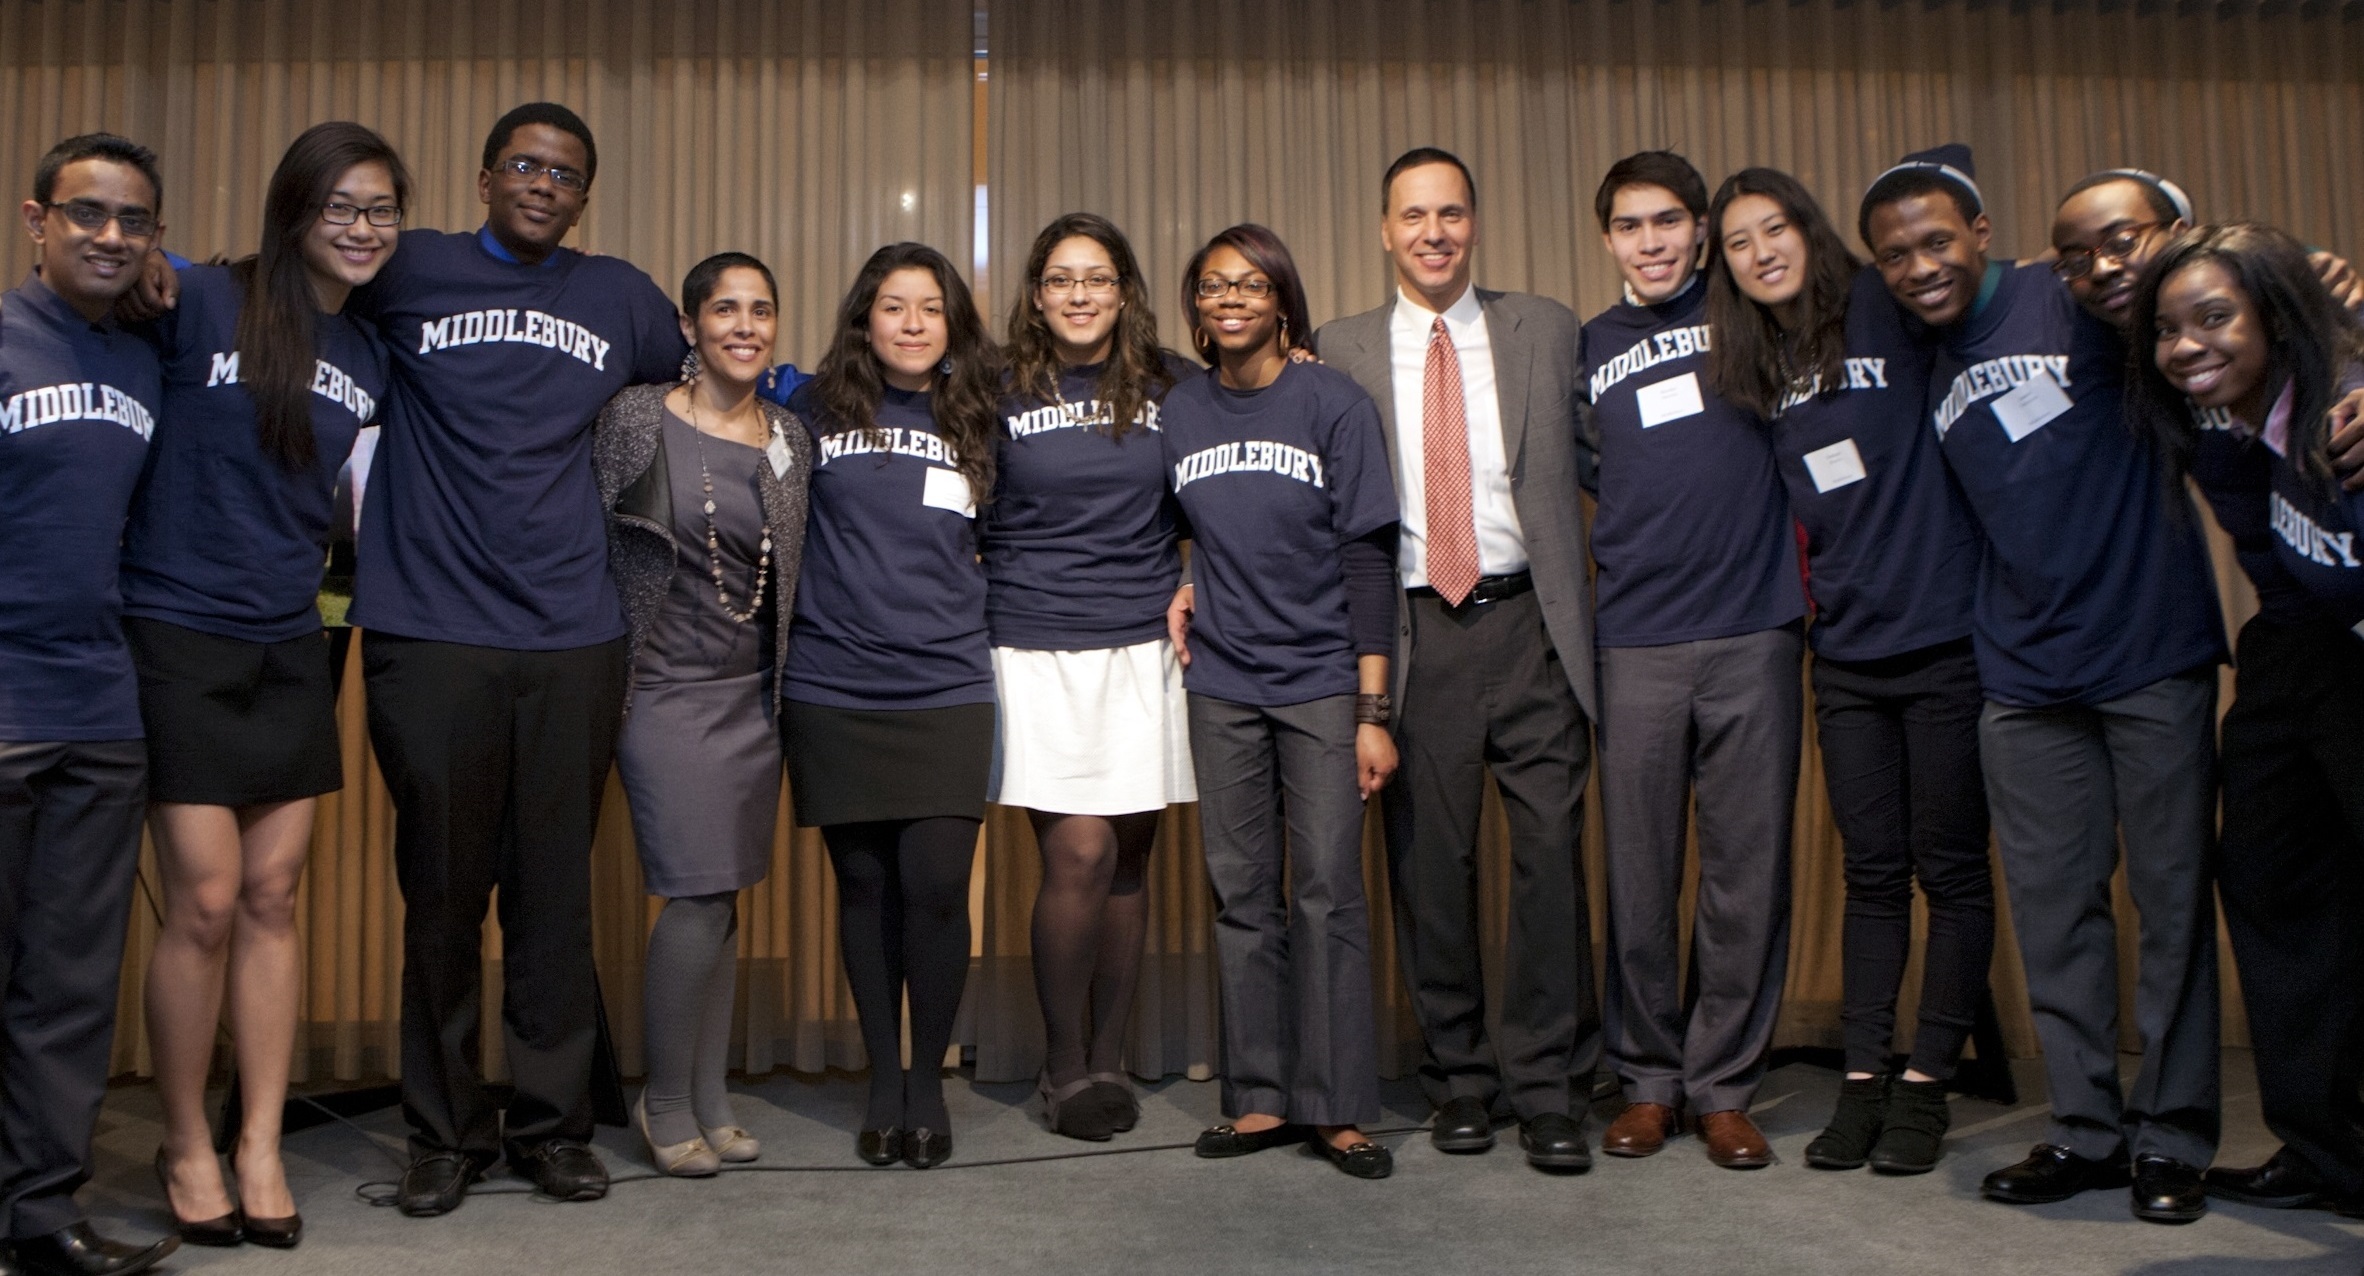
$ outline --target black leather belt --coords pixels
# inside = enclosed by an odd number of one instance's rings
[[[1532,591],[1534,587],[1530,571],[1521,571],[1511,574],[1481,577],[1458,607],[1464,608],[1484,605],[1509,599]],[[1410,587],[1406,590],[1407,596],[1442,599],[1440,593],[1431,586]]]

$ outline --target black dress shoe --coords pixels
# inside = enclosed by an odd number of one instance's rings
[[[2136,1158],[2133,1165],[2132,1210],[2135,1217],[2148,1221],[2167,1223],[2190,1223],[2206,1215],[2207,1203],[2200,1170],[2186,1163],[2161,1155],[2144,1155]]]
[[[1270,1129],[1252,1132],[1241,1132],[1232,1124],[1224,1124],[1209,1128],[1198,1135],[1194,1145],[1195,1155],[1202,1158],[1219,1159],[1243,1156],[1304,1141],[1309,1136],[1310,1128],[1304,1125],[1286,1122]]]
[[[1360,1139],[1344,1148],[1337,1147],[1317,1132],[1308,1136],[1308,1141],[1318,1148],[1340,1172],[1362,1179],[1375,1180],[1387,1178],[1392,1172],[1392,1154],[1385,1148],[1367,1139]]]
[[[283,1218],[259,1218],[248,1216],[244,1221],[245,1239],[252,1244],[279,1249],[293,1249],[301,1242],[303,1231],[303,1220],[299,1212]]]
[[[16,1267],[29,1276],[126,1276],[148,1270],[180,1246],[178,1236],[167,1236],[143,1247],[109,1240],[99,1235],[87,1221],[80,1221],[49,1235],[14,1241]]]
[[[2025,1160],[1987,1175],[1980,1190],[1988,1199],[2015,1204],[2033,1204],[2065,1201],[2088,1189],[2125,1187],[2130,1180],[2125,1162],[2089,1160],[2057,1145],[2038,1144]]]
[[[533,1181],[539,1192],[560,1201],[587,1201],[603,1198],[608,1192],[609,1178],[604,1165],[585,1143],[573,1139],[552,1138],[512,1153],[509,1159],[512,1168]]]
[[[193,1221],[180,1218],[171,1198],[168,1152],[161,1145],[156,1152],[154,1169],[168,1212],[172,1214],[177,1233],[184,1242],[194,1245],[210,1247],[235,1247],[243,1242],[245,1234],[238,1209],[216,1217]]]
[[[403,1175],[396,1198],[397,1207],[402,1214],[413,1217],[430,1217],[446,1214],[459,1207],[469,1186],[481,1179],[485,1164],[474,1156],[454,1151],[437,1151],[415,1158]]]
[[[926,1127],[918,1127],[904,1133],[902,1140],[902,1161],[910,1168],[923,1170],[933,1168],[949,1160],[953,1146],[953,1138],[949,1130],[936,1131]]]
[[[1546,1113],[1524,1121],[1520,1125],[1519,1142],[1530,1165],[1542,1169],[1579,1171],[1590,1169],[1594,1161],[1579,1121],[1566,1114]]]
[[[856,1143],[858,1157],[872,1166],[887,1166],[899,1162],[903,1156],[904,1132],[898,1127],[889,1127],[882,1129],[866,1129],[859,1132]]]
[[[1489,1111],[1485,1103],[1473,1097],[1462,1096],[1451,1099],[1437,1109],[1430,1130],[1431,1144],[1440,1151],[1456,1154],[1482,1153],[1492,1148],[1496,1142]]]
[[[2262,1165],[2250,1169],[2225,1167],[2207,1169],[2203,1176],[2203,1188],[2208,1195],[2237,1203],[2275,1209],[2303,1209],[2325,1204],[2329,1196],[2326,1186],[2305,1161],[2284,1146]]]

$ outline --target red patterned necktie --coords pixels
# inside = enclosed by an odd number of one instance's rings
[[[1425,359],[1422,421],[1426,534],[1426,570],[1428,581],[1449,606],[1459,606],[1479,580],[1479,564],[1474,525],[1469,442],[1459,361],[1441,316],[1433,322]]]

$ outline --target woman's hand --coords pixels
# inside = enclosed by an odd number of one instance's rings
[[[1185,582],[1176,592],[1166,614],[1169,636],[1180,666],[1186,669],[1191,663],[1186,641],[1191,618],[1194,612],[1194,585]]]
[[[2335,475],[2341,478],[2344,489],[2349,492],[2364,491],[2364,388],[2346,394],[2329,412],[2327,448]]]
[[[1386,785],[1398,767],[1398,753],[1386,727],[1365,723],[1357,726],[1355,744],[1358,790],[1366,803]]]

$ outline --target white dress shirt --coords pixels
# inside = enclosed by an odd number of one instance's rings
[[[1469,449],[1474,524],[1481,575],[1504,575],[1526,570],[1530,564],[1512,498],[1491,347],[1485,316],[1472,286],[1442,314],[1460,366]],[[1394,446],[1402,514],[1398,563],[1405,588],[1427,586],[1425,563],[1424,387],[1427,353],[1436,314],[1401,289],[1390,317],[1391,368],[1396,424]]]

